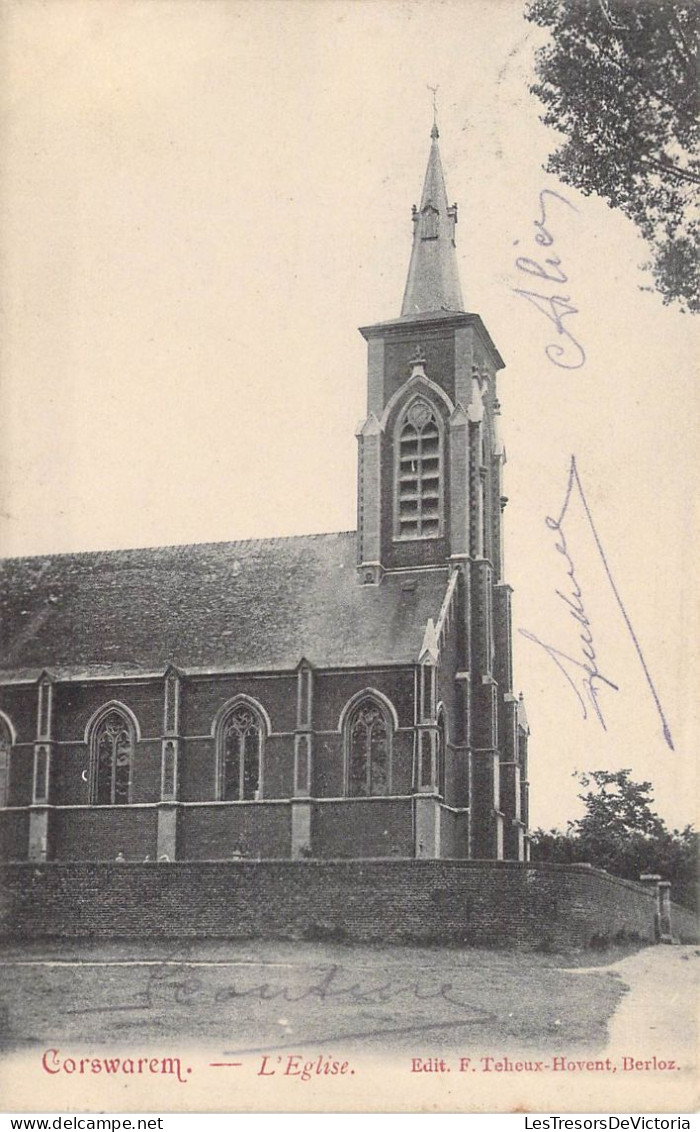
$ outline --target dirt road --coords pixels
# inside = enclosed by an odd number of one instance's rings
[[[179,1111],[184,1107],[223,1111],[345,1109],[480,1111],[688,1111],[694,1097],[695,1029],[693,985],[700,949],[657,947],[600,966],[582,966],[591,959],[556,956],[474,950],[345,947],[340,945],[262,941],[248,944],[217,941],[167,945],[152,943],[68,944],[7,950],[0,961],[0,1009],[4,1025],[4,1053],[0,1060],[0,1093],[21,1110]],[[169,1076],[147,1066],[168,1064]]]

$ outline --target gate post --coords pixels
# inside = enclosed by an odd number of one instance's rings
[[[671,915],[671,884],[667,881],[660,881],[658,885],[659,914],[660,924],[660,939],[662,943],[673,943]]]
[[[662,877],[658,874],[642,874],[639,878],[640,883],[645,886],[655,898],[655,907],[653,917],[653,931],[655,943],[661,941],[661,931],[660,908],[659,885]]]

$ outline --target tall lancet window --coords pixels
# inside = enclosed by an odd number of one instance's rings
[[[445,716],[442,706],[438,711],[437,722],[437,778],[438,792],[444,799],[445,791],[445,771],[447,739]]]
[[[93,804],[102,805],[128,804],[130,800],[130,787],[135,735],[132,723],[126,713],[115,708],[109,710],[97,724],[93,733],[91,746],[92,766],[92,779],[91,800]]]
[[[9,790],[10,760],[12,744],[12,736],[9,727],[4,720],[0,717],[0,808],[7,806],[9,801]]]
[[[411,539],[439,537],[442,527],[442,436],[437,414],[431,405],[424,398],[417,398],[410,403],[404,415],[400,418],[397,432],[396,509],[395,535],[399,538]]]
[[[373,698],[365,698],[356,705],[348,718],[346,734],[347,752],[347,792],[349,796],[362,797],[388,794],[390,789],[391,727],[385,711]]]
[[[261,779],[261,761],[263,737],[262,721],[252,707],[245,703],[237,706],[226,716],[221,727],[219,739],[219,798],[226,801],[255,800],[260,797]]]

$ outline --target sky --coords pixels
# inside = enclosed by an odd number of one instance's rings
[[[0,554],[7,556],[210,541],[355,529],[356,425],[365,415],[366,357],[357,327],[398,315],[411,251],[411,205],[420,200],[436,85],[441,149],[449,197],[459,203],[458,256],[466,309],[480,314],[507,365],[498,382],[506,452],[506,576],[512,587],[516,691],[524,692],[530,726],[532,825],[563,826],[578,814],[576,770],[631,768],[634,778],[652,780],[658,809],[673,826],[694,820],[695,617],[693,544],[695,391],[691,321],[647,290],[646,247],[631,224],[600,201],[563,185],[541,168],[558,137],[539,122],[540,107],[528,90],[543,32],[527,23],[517,0],[460,1],[230,0],[8,0],[0,22],[0,140],[6,160],[0,178],[2,329],[0,337]],[[547,300],[566,296],[565,334],[558,335]],[[555,257],[566,283],[546,280],[545,256]],[[573,457],[583,495],[575,487],[561,522]],[[592,641],[580,641],[583,615]]]

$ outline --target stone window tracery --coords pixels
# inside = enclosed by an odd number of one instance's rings
[[[228,713],[223,722],[220,732],[219,773],[219,798],[227,801],[256,800],[260,797],[261,785],[261,766],[263,739],[263,721],[249,704],[239,704]]]
[[[367,697],[359,702],[349,715],[347,723],[347,792],[349,796],[363,797],[389,794],[390,788],[391,742],[391,727],[387,713],[374,699]]]
[[[92,778],[91,803],[98,805],[111,805],[128,804],[130,800],[131,775],[135,740],[133,725],[126,713],[116,708],[111,708],[98,723],[93,733],[92,742]]]

